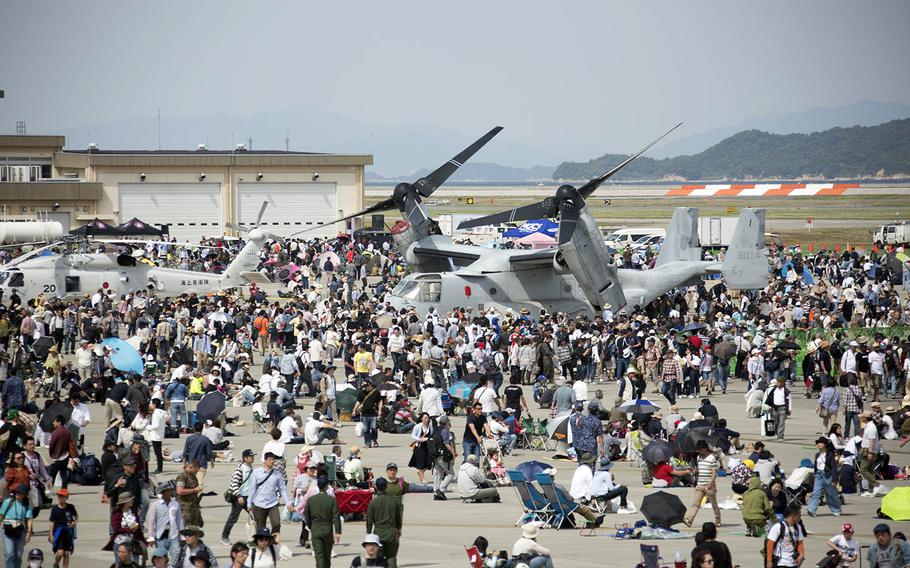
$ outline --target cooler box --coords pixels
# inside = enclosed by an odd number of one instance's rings
[[[372,497],[372,493],[368,490],[349,490],[345,491],[336,491],[335,494],[341,514],[350,513],[356,513],[365,514]]]

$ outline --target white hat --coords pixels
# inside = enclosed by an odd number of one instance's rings
[[[521,529],[522,531],[522,537],[530,539],[534,539],[538,536],[539,532],[539,524],[535,522],[530,522],[523,525]]]
[[[366,534],[362,541],[362,545],[365,546],[368,544],[374,544],[380,547],[382,546],[380,539],[377,534]]]
[[[849,346],[852,347],[859,347],[859,343],[857,341],[853,340],[854,341],[850,341]]]

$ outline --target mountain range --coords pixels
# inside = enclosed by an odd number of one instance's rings
[[[809,134],[775,134],[754,130],[740,132],[697,154],[672,158],[657,159],[641,156],[614,176],[614,180],[670,179],[703,180],[798,179],[802,178],[843,179],[905,175],[910,174],[910,119],[899,119],[875,126],[855,126],[848,128],[835,128]],[[628,156],[616,154],[606,154],[587,162],[564,162],[554,171],[553,178],[576,180],[593,178],[621,162]]]
[[[422,168],[434,169],[484,132],[457,132],[445,126],[365,123],[340,114],[305,108],[295,108],[243,117],[221,114],[199,117],[161,117],[160,122],[153,116],[124,119],[63,129],[69,148],[85,148],[91,141],[106,149],[193,149],[202,142],[210,148],[228,148],[252,138],[252,148],[345,153],[373,153],[376,165],[368,168],[368,180],[381,181],[418,178]],[[840,126],[867,126],[910,116],[910,106],[899,103],[861,101],[840,107],[811,109],[799,112],[754,117],[726,126],[663,142],[647,154],[654,158],[698,154],[741,131],[755,129],[774,134],[808,133]],[[474,157],[484,162],[470,162],[452,178],[457,181],[535,181],[551,178],[558,163],[570,157],[590,155],[590,144],[571,141],[533,141],[526,144],[509,141],[499,136]],[[38,124],[38,130],[56,134],[61,131]]]

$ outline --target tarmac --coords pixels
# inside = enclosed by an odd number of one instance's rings
[[[501,487],[501,504],[467,504],[450,492],[448,502],[434,501],[432,494],[405,495],[404,524],[398,566],[417,568],[467,566],[465,550],[479,534],[488,538],[492,548],[509,550],[521,533],[515,522],[523,514],[514,488]],[[745,418],[744,382],[732,381],[726,395],[711,398],[721,414],[746,442],[762,439],[788,472],[803,458],[814,455],[814,440],[822,430],[820,419],[814,414],[815,402],[802,398],[802,386],[795,387],[793,415],[787,422],[785,443],[759,436],[759,420]],[[639,541],[613,539],[617,525],[642,520],[642,514],[625,515],[609,514],[594,536],[582,536],[578,530],[542,529],[537,542],[550,549],[555,567],[564,568],[599,566],[634,567],[640,560]],[[113,560],[112,553],[100,550],[108,540],[109,506],[100,502],[101,487],[70,486],[71,500],[79,512],[78,539],[71,567],[82,568],[109,566]],[[842,523],[851,522],[862,545],[873,543],[872,528],[879,520],[874,516],[881,499],[847,496],[842,517],[833,517],[827,508],[820,508],[816,519],[803,514],[804,524],[811,534],[806,542],[807,566],[814,566],[827,550],[825,540],[839,533]],[[217,494],[203,499],[205,541],[217,554],[219,567],[228,564],[228,548],[218,542],[229,507],[221,497],[236,463],[216,463],[205,478],[205,488]],[[724,510],[718,538],[732,550],[734,562],[744,567],[761,567],[761,539],[745,537],[741,514],[739,510]],[[364,465],[382,473],[387,462],[397,462],[406,481],[417,481],[416,471],[406,467],[410,455],[408,434],[380,434],[378,449],[363,449]],[[243,449],[251,448],[259,454],[266,439],[265,434],[252,434],[251,407],[227,408],[225,414],[240,417],[247,425],[231,427],[234,457],[238,457]],[[552,452],[520,450],[505,459],[507,469],[529,459],[550,462],[557,470],[557,482],[568,487],[576,464],[552,459]],[[365,529],[363,521],[346,523],[333,565],[347,567],[358,552]],[[640,471],[629,462],[620,462],[612,469],[617,482],[629,487],[629,497],[637,509],[645,495],[655,490],[641,486]],[[665,561],[672,564],[676,550],[688,560],[696,530],[678,526],[690,539],[645,542],[658,545]],[[292,548],[295,558],[281,565],[314,566],[310,552],[298,546],[299,524],[283,527],[284,542]],[[99,453],[103,432],[103,406],[91,405],[92,421],[86,432],[87,450]],[[26,548],[39,547],[49,554],[47,510],[41,512],[35,525],[35,535]],[[883,441],[895,464],[910,464],[910,446],[900,450],[896,441]],[[182,464],[167,462],[162,475],[154,476],[155,483],[172,479],[181,471]],[[677,402],[683,415],[690,416],[699,407],[699,398],[682,398]],[[604,401],[612,401],[618,391],[615,384],[589,386],[590,398],[598,388],[604,391]],[[346,423],[340,435],[348,446],[362,442],[355,438],[353,424]],[[719,478],[718,499],[733,497],[729,477]],[[535,418],[548,418],[548,410],[536,408],[529,391],[525,393]],[[688,505],[693,492],[690,488],[668,489]],[[464,415],[454,417],[454,430],[459,443],[464,429]],[[165,441],[165,447],[181,452],[185,436]],[[714,519],[709,508],[698,513],[694,527]],[[245,538],[244,524],[239,522],[232,532],[232,543]],[[890,522],[893,531],[900,530],[910,534],[910,522]],[[312,410],[313,398],[303,398],[304,413]],[[289,470],[297,447],[288,445]],[[667,402],[662,397],[653,401],[666,408]],[[907,482],[886,482],[888,488]],[[888,400],[882,406],[900,402]]]

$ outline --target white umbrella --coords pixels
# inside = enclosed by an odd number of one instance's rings
[[[207,316],[209,320],[218,321],[223,323],[227,323],[231,321],[230,316],[221,310],[217,310],[219,311],[212,312]]]

